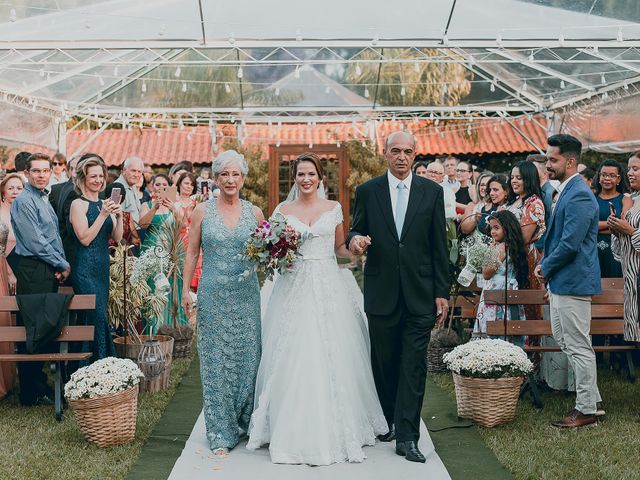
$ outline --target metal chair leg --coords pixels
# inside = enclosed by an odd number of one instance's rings
[[[634,366],[632,351],[627,350],[626,353],[626,357],[628,369],[628,378],[631,383],[634,383],[636,379],[635,370],[635,364]]]
[[[62,400],[62,369],[60,364],[57,362],[51,366],[54,370],[54,380],[55,412],[55,416],[58,421],[63,421]]]

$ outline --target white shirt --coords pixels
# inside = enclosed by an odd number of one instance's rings
[[[460,183],[457,179],[451,180],[450,179],[446,174],[443,183],[446,186],[455,194],[460,188]]]
[[[138,195],[139,191],[137,187],[129,185],[122,174],[115,182],[120,183],[125,187],[125,198],[124,202],[121,206],[123,211],[132,213],[130,214],[136,224],[138,223],[140,217],[141,205],[140,198]]]
[[[570,180],[579,175],[579,173],[575,173],[570,177],[566,179],[556,187],[555,187],[558,193],[558,199],[559,197],[559,196],[563,191]]]
[[[455,193],[451,190],[443,180],[443,183],[438,184],[443,188],[444,195],[444,199],[445,219],[453,219],[457,218]]]
[[[389,184],[390,196],[393,216],[395,221],[397,201],[398,191],[398,184],[402,182],[405,184],[407,192],[407,200],[409,197],[412,179],[412,175],[411,171],[406,179],[401,180],[396,177],[388,171],[387,173]]]

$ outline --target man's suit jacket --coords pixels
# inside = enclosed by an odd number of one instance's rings
[[[49,199],[58,219],[59,231],[65,253],[65,257],[71,265],[75,257],[75,236],[72,225],[70,224],[69,219],[71,204],[75,199],[79,197],[74,187],[72,179],[69,181],[52,186]]]
[[[581,295],[586,296],[601,293],[600,271],[597,250],[597,241],[599,214],[599,208],[594,195],[586,184],[579,176],[575,176],[567,184],[559,196],[554,210],[547,226],[543,258],[541,264],[543,276],[548,280],[551,293],[561,295]]]
[[[435,307],[435,297],[449,298],[449,271],[444,208],[444,199],[442,186],[413,174],[403,230],[399,239],[392,210],[388,178],[386,173],[359,186],[356,190],[356,199],[351,232],[348,237],[349,243],[355,235],[370,235],[372,242],[368,249],[364,275],[364,290],[365,312],[375,315],[388,315],[394,310],[402,293],[407,308],[411,314],[418,315],[433,314]]]

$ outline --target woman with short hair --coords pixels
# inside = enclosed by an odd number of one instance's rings
[[[231,149],[218,155],[214,161],[212,170],[220,189],[219,197],[197,205],[193,212],[183,276],[182,306],[188,316],[192,309],[189,288],[202,247],[203,273],[200,281],[197,304],[197,338],[204,403],[203,409],[209,446],[215,456],[224,456],[237,445],[242,431],[247,433],[253,408],[255,383],[261,352],[260,292],[257,275],[253,264],[241,258],[246,242],[264,217],[260,209],[249,202],[241,199],[240,194],[248,172],[248,164],[242,155]]]

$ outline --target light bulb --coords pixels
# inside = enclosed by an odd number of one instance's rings
[[[561,33],[558,38],[558,41],[560,46],[564,46],[565,44],[565,38],[563,34]]]
[[[15,22],[17,19],[17,13],[15,9],[16,8],[11,8],[9,16],[9,20],[12,22]]]
[[[119,73],[118,66],[115,66],[113,72],[113,74],[116,78],[118,75],[118,71]]]
[[[370,94],[368,89],[369,88],[365,87],[364,94],[365,98],[369,98]]]
[[[421,72],[420,71],[420,66],[418,62],[415,62],[414,65],[414,71],[417,73]]]
[[[243,77],[243,70],[241,66],[238,69],[237,74],[237,78],[242,79]]]
[[[226,82],[224,86],[226,93],[230,93],[231,91],[230,85],[227,83]]]
[[[563,89],[567,88],[566,87],[566,85],[564,81],[564,80],[561,80],[560,84],[560,88]]]
[[[44,68],[41,68],[39,71],[39,73],[40,77],[44,77],[45,76],[45,72]]]
[[[600,78],[601,82],[602,85],[606,85],[606,79],[604,73],[602,73]]]
[[[279,96],[280,92],[280,91],[279,87],[276,87],[275,90],[275,92],[274,92],[276,96]]]
[[[174,77],[179,78],[181,74],[181,68],[182,67],[178,66],[175,71],[174,73]]]
[[[400,95],[404,97],[406,94],[406,90],[404,86],[402,86],[400,91]]]
[[[299,65],[296,65],[296,67],[294,73],[294,78],[298,79],[300,78],[300,74]]]
[[[187,90],[187,83],[185,82],[182,83],[182,89],[181,87],[182,92],[186,92]]]
[[[490,85],[490,90],[491,92],[495,92],[495,85],[496,84],[492,83]]]
[[[362,72],[361,68],[359,64],[356,64],[355,70],[355,74],[356,76],[360,76],[362,73]]]
[[[535,62],[535,59],[533,50],[532,49],[529,55],[528,60],[530,62]]]
[[[104,86],[105,84],[104,80],[101,75],[100,77],[99,75],[98,79],[100,86]]]
[[[147,91],[147,86],[145,81],[144,80],[141,86],[141,91],[144,93],[148,92]]]
[[[527,91],[528,87],[526,80],[523,83],[522,87],[522,91]]]
[[[621,29],[619,29],[617,35],[617,42],[621,43],[622,41],[623,43],[624,39],[623,34]]]

